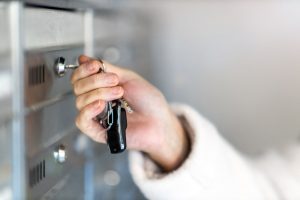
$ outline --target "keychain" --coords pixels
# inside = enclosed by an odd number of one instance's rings
[[[127,120],[126,111],[131,114],[133,111],[126,100],[122,97],[123,98],[112,101],[107,102],[104,111],[99,114],[95,118],[99,123],[102,126],[106,129],[107,133],[107,143],[109,147],[111,153],[114,154],[123,152],[126,148],[126,136]],[[76,69],[79,65],[66,65],[64,57],[59,57],[56,62],[55,67],[55,71],[58,76],[63,77],[67,69]],[[100,68],[98,73],[105,73],[106,71],[105,65],[101,59],[99,60],[103,68]]]

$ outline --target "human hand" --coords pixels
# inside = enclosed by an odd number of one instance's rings
[[[97,73],[102,65],[99,61],[85,56],[79,56],[79,62],[80,66],[73,72],[71,80],[76,98],[76,108],[80,111],[76,119],[76,125],[81,131],[97,142],[106,143],[106,131],[94,118],[104,110],[106,102],[124,97],[134,112],[127,115],[127,148],[142,151],[146,153],[165,170],[169,171],[178,167],[187,155],[188,147],[188,141],[183,129],[178,119],[170,109],[169,106],[161,92],[151,84],[135,73],[126,69],[117,67],[104,61],[106,68],[106,73]]]

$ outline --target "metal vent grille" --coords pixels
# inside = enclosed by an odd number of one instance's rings
[[[44,83],[45,81],[45,65],[40,65],[32,67],[29,70],[28,79],[30,87],[31,86],[32,86]]]
[[[29,178],[30,186],[32,187],[39,183],[41,181],[46,177],[46,171],[45,160],[42,161],[38,164],[31,168],[29,172]]]

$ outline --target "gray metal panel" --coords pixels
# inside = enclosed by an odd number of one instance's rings
[[[63,178],[58,184],[44,195],[41,199],[46,200],[54,199],[55,200],[83,200],[84,198],[85,193],[84,188],[84,176],[85,176],[83,168],[79,167],[80,168],[75,168],[68,172],[68,175],[64,177]]]
[[[0,116],[0,122],[8,118],[11,118],[11,111],[12,113],[11,106],[11,94],[12,90],[11,81],[12,81],[10,60],[10,49],[11,51],[10,44],[9,24],[8,5],[4,3],[0,3],[0,25],[1,29],[0,34],[0,111],[1,109]]]
[[[59,10],[39,8],[30,8],[26,7],[24,12],[25,18],[25,46],[24,85],[24,105],[26,109],[24,114],[25,122],[26,162],[26,185],[27,197],[30,199],[62,199],[71,197],[81,199],[84,195],[84,172],[83,165],[84,161],[82,153],[76,150],[76,145],[78,138],[78,131],[75,127],[74,121],[77,113],[74,102],[74,97],[71,86],[70,81],[71,72],[67,72],[64,77],[57,77],[54,71],[54,65],[57,58],[61,56],[66,58],[68,64],[76,64],[78,56],[84,53],[84,43],[86,38],[84,36],[84,12],[63,11]],[[60,145],[64,145],[67,153],[67,160],[63,163],[57,163],[53,156],[54,151]]]
[[[74,121],[77,113],[74,101],[74,96],[71,89],[70,76],[72,72],[67,72],[64,77],[59,77],[55,74],[54,67],[56,60],[60,55],[67,59],[67,63],[76,63],[79,55],[83,53],[83,46],[69,46],[62,48],[63,45],[57,48],[46,48],[38,50],[27,51],[25,59],[24,80],[26,114],[25,119],[26,150],[27,166],[26,170],[27,174],[27,190],[28,198],[33,199],[38,199],[42,198],[49,199],[57,199],[57,196],[80,196],[70,193],[62,192],[70,183],[79,193],[84,194],[84,178],[80,178],[77,182],[72,182],[72,171],[76,170],[83,167],[83,155],[77,152],[75,148],[77,139],[78,131],[75,127]],[[55,162],[53,155],[55,148],[62,143],[66,147],[67,155],[67,161],[62,164]],[[80,174],[84,174],[84,169],[80,169]],[[45,171],[45,175],[35,175]],[[41,172],[44,166],[46,169]]]
[[[78,136],[78,132],[77,130],[71,131],[65,136],[56,142],[46,147],[35,155],[29,157],[27,162],[28,166],[27,170],[28,182],[27,184],[28,196],[29,199],[39,199],[42,197],[46,199],[57,199],[56,196],[60,193],[62,194],[59,196],[77,196],[79,197],[84,195],[84,178],[82,177],[84,173],[83,166],[84,160],[81,153],[76,151],[76,140]],[[59,145],[64,145],[65,147],[67,157],[65,163],[59,163],[54,159],[53,152],[57,149]],[[68,192],[63,189],[67,185],[71,185],[74,187],[75,193],[70,191]],[[76,182],[71,181],[75,178]],[[75,170],[78,173],[74,173]]]
[[[25,105],[32,109],[43,105],[37,105],[52,100],[56,98],[64,98],[62,96],[72,92],[70,78],[72,71],[67,72],[64,77],[58,77],[54,70],[54,66],[57,58],[61,56],[65,58],[67,63],[75,64],[79,55],[83,54],[83,46],[70,46],[63,49],[54,50],[46,49],[31,51],[26,52],[26,61],[24,74],[25,100]]]
[[[70,95],[69,96],[60,101],[50,105],[42,108],[36,111],[28,113],[25,119],[25,123],[27,151],[26,153],[28,157],[33,156],[61,138],[71,130],[76,129],[74,123],[77,112],[74,103],[74,97]]]
[[[11,153],[12,135],[11,136],[12,129],[12,125],[11,121],[7,121],[1,124],[0,125],[0,199],[10,199],[12,195],[12,190],[11,186],[12,182],[11,183],[12,176],[11,178],[12,170],[12,164],[11,157],[12,157]]]
[[[79,12],[63,11],[47,9],[37,8],[26,8],[24,12],[25,22],[25,49],[38,49],[47,47],[67,45],[82,44],[84,43],[84,12]]]
[[[39,6],[46,7],[54,9],[74,10],[79,10],[84,11],[87,9],[100,10],[104,10],[111,9],[113,5],[111,4],[111,0],[21,0],[27,4],[25,5],[34,6]]]
[[[24,72],[23,67],[24,63],[23,38],[24,34],[23,27],[23,3],[14,1],[10,3],[9,7],[10,13],[10,19],[11,49],[12,47],[11,55],[12,75],[13,79],[12,83],[13,91],[12,95],[13,111],[12,141],[12,145],[13,149],[12,153],[13,171],[12,177],[13,197],[15,199],[22,199],[26,197],[26,192],[25,187],[26,183],[25,166],[26,163],[25,158],[26,147],[25,146],[24,123],[24,101],[23,103],[24,95],[23,85],[24,81],[23,76]]]
[[[10,70],[8,67],[5,68],[7,69],[0,69],[0,111],[1,109],[0,116],[0,123],[3,121],[7,120],[12,118],[12,78],[11,68]],[[8,59],[2,60],[0,58],[0,65],[4,63],[5,63],[4,65],[6,66],[10,66],[6,63],[9,63]]]
[[[11,75],[10,54],[10,46],[9,23],[9,18],[8,3],[0,3],[0,25],[1,29],[0,34],[0,112],[0,175],[0,199],[8,199],[12,198],[12,148],[12,123],[11,119],[12,113],[12,103],[11,93],[12,89],[11,85],[12,79]]]
[[[2,56],[9,54],[10,46],[10,42],[9,37],[10,39],[9,30],[9,22],[8,7],[7,3],[2,3],[4,2],[0,3],[0,23],[1,27],[0,36],[0,56],[1,54],[0,59],[1,61],[3,58]],[[0,65],[0,70],[3,65],[1,63]]]
[[[14,108],[16,114],[14,120],[14,172],[14,198],[19,199],[25,198],[34,199],[84,199],[84,190],[90,186],[84,186],[84,173],[82,152],[75,148],[79,141],[78,132],[73,125],[76,111],[69,81],[71,71],[64,78],[57,78],[53,72],[53,67],[56,57],[61,56],[67,57],[68,63],[75,63],[78,55],[83,53],[83,45],[87,40],[84,35],[88,26],[84,26],[84,13],[40,8],[24,8],[22,3],[14,3],[13,30],[17,31],[13,35],[15,39],[14,43],[14,92]],[[108,162],[112,158],[106,148],[97,148],[97,156],[102,157],[96,171],[104,172],[105,167],[103,163],[107,162],[106,169],[115,168],[116,174],[121,174],[122,178],[118,186],[112,186],[111,190],[106,187],[95,189],[99,195],[95,196],[98,200],[108,193],[107,198],[122,198],[133,199],[136,191],[129,176],[126,159],[126,154],[113,158],[114,162]],[[61,164],[54,162],[53,153],[56,147],[63,143],[67,149],[68,157],[66,163]],[[117,45],[120,41],[121,33],[115,34],[114,25],[111,29],[107,29],[107,34],[111,39],[106,48],[104,55]],[[121,46],[125,53],[132,50],[127,48],[126,41]],[[39,179],[38,183],[31,185],[31,180]],[[99,37],[106,41],[106,35]],[[99,176],[104,181],[109,179]],[[80,149],[85,152],[86,146]],[[112,195],[115,191],[119,191],[116,195]],[[129,55],[121,58],[131,58]],[[128,64],[131,59],[125,59]],[[5,128],[4,132],[11,131]],[[108,25],[115,24],[110,21]],[[22,36],[24,36],[24,47],[23,43]],[[122,42],[127,39],[122,37]],[[110,175],[105,170],[105,175]],[[93,182],[87,183],[93,186]],[[23,63],[23,55],[25,58]],[[43,172],[46,172],[44,177]]]

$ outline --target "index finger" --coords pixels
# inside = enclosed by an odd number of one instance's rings
[[[81,79],[89,76],[94,74],[98,72],[102,65],[100,62],[101,61],[91,59],[86,62],[83,62],[85,63],[79,65],[79,67],[75,70],[74,71],[71,77],[71,83],[73,84],[77,81]]]
[[[78,61],[80,65],[93,59],[93,58],[83,55],[81,55],[78,57]]]
[[[78,59],[80,65],[73,73],[71,79],[72,84],[78,80],[99,72],[99,69],[105,65],[105,68],[106,72],[110,72],[114,73],[118,75],[120,80],[120,83],[124,83],[125,82],[129,79],[132,78],[132,73],[130,74],[131,73],[127,70],[113,65],[103,60],[101,61],[104,63],[102,63],[98,60],[94,58],[83,55],[80,55]],[[96,69],[92,69],[90,72],[88,69],[90,67],[92,68],[93,65],[96,65]]]

